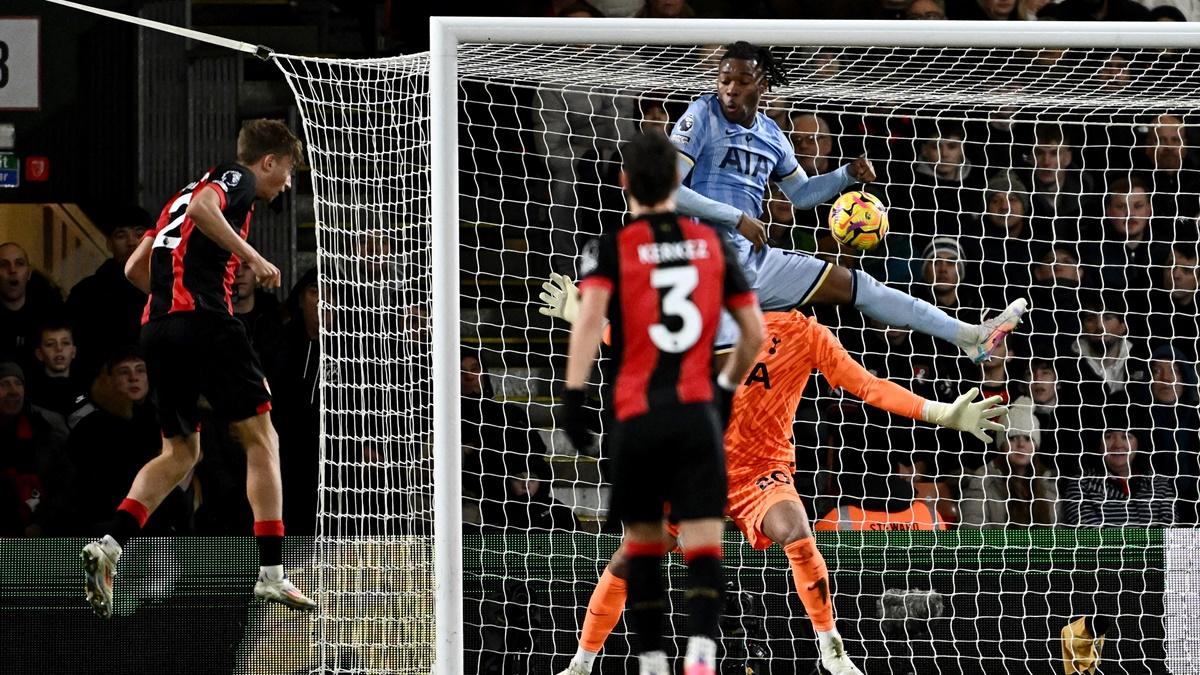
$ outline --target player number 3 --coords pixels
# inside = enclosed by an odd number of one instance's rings
[[[666,290],[662,300],[662,317],[673,316],[682,320],[678,330],[672,331],[660,322],[650,326],[649,333],[652,341],[661,351],[669,353],[683,353],[699,341],[702,330],[702,316],[700,310],[691,300],[691,293],[698,286],[699,278],[697,267],[685,266],[658,268],[652,272],[650,281],[653,288]]]

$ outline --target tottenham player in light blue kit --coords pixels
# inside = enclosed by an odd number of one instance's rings
[[[774,84],[786,84],[786,76],[768,49],[738,41],[727,48],[718,69],[717,92],[698,97],[674,126],[670,138],[679,150],[679,174],[686,178],[677,196],[678,212],[699,218],[722,229],[738,251],[739,259],[764,311],[787,310],[805,304],[851,304],[868,316],[890,326],[915,329],[958,345],[973,361],[985,361],[1020,320],[1027,302],[1020,298],[995,317],[979,325],[964,324],[930,304],[884,285],[862,272],[839,267],[803,253],[765,246],[766,228],[759,219],[767,181],[773,181],[797,208],[808,209],[829,200],[856,182],[869,182],[876,178],[871,163],[863,156],[831,173],[808,177],[796,160],[790,140],[774,121],[758,110],[761,97]],[[737,328],[726,316],[716,342],[720,347],[733,344]]]

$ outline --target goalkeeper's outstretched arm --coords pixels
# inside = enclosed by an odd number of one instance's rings
[[[999,432],[1006,428],[997,419],[1007,416],[1007,407],[1000,405],[1001,399],[998,395],[975,402],[979,389],[973,388],[950,403],[927,400],[898,384],[871,374],[848,353],[826,327],[818,326],[811,335],[819,344],[813,346],[818,355],[817,366],[832,386],[842,388],[873,406],[899,415],[968,433],[986,442],[992,441],[989,431]]]

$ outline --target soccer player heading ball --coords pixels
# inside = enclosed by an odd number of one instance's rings
[[[788,84],[786,74],[770,49],[739,41],[729,46],[719,65],[716,92],[694,100],[669,136],[679,151],[679,171],[685,182],[677,197],[678,211],[716,225],[737,249],[739,261],[764,311],[787,310],[803,304],[851,304],[868,316],[890,326],[914,329],[956,344],[974,361],[986,361],[999,343],[1018,324],[1027,304],[1023,298],[1015,301],[996,316],[980,325],[966,325],[926,302],[883,285],[862,272],[835,266],[803,253],[766,247],[766,230],[759,218],[767,182],[772,180],[798,209],[809,209],[829,200],[854,183],[875,180],[873,165],[863,156],[831,173],[809,177],[798,164],[787,136],[771,118],[758,111],[761,97],[771,86]],[[726,321],[717,337],[718,348],[731,343],[732,325]]]
[[[263,371],[241,323],[232,315],[231,284],[240,261],[250,267],[261,285],[271,289],[280,285],[280,271],[246,242],[256,198],[269,202],[290,187],[294,165],[301,160],[301,143],[284,123],[266,119],[248,121],[237,139],[237,161],[214,167],[176,194],[164,208],[154,229],[147,232],[124,269],[131,282],[149,294],[140,340],[157,406],[163,438],[163,452],[141,469],[104,537],[85,546],[81,554],[85,571],[87,599],[97,614],[108,619],[113,610],[113,583],[122,549],[172,490],[192,471],[200,458],[201,396],[221,419],[225,419],[245,449],[247,460],[247,494],[254,516],[261,565],[255,596],[302,611],[317,607],[284,576],[282,564],[283,520],[278,438],[270,420],[271,396]]]
[[[669,502],[672,516],[678,519],[688,568],[688,625],[691,632],[685,663],[686,675],[714,675],[723,583],[721,568],[723,520],[727,492],[723,446],[723,424],[713,403],[718,396],[727,401],[748,370],[762,340],[763,320],[755,299],[729,249],[714,230],[675,213],[674,195],[678,184],[674,147],[660,135],[641,135],[624,146],[622,180],[634,219],[621,229],[589,243],[583,254],[581,296],[570,342],[566,379],[566,431],[577,448],[591,443],[583,413],[584,387],[598,352],[605,317],[611,321],[617,375],[614,382],[612,443],[615,475],[612,491],[612,514],[625,525],[630,622],[643,675],[666,675],[671,672],[663,646],[666,593],[661,563],[665,551],[664,508]],[[729,310],[741,331],[735,348],[713,385],[712,374],[713,341],[723,306]]]

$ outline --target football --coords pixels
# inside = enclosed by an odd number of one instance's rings
[[[831,208],[828,221],[830,229],[835,239],[847,246],[865,251],[875,248],[884,238],[888,231],[888,222],[887,209],[879,199],[872,194],[860,191],[851,191],[840,195]]]

